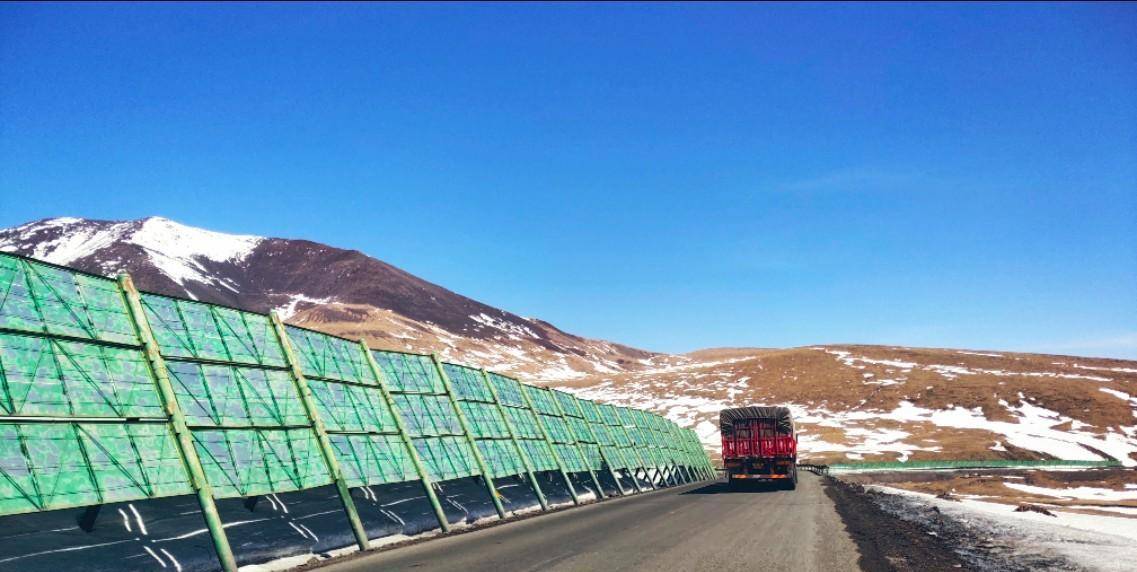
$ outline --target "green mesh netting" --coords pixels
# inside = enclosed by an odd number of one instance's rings
[[[12,514],[171,495],[187,494],[191,492],[183,465],[167,425],[155,423],[122,424],[114,423],[19,423],[1,422],[0,427],[0,485],[0,514]]]
[[[515,433],[518,438],[533,439],[541,439],[543,436],[537,424],[536,418],[530,410],[519,408],[508,407],[503,409],[513,428]]]
[[[479,474],[472,450],[464,437],[427,437],[414,439],[414,445],[424,465],[429,476],[436,481],[448,480],[457,478],[473,476]]]
[[[268,317],[223,307],[151,294],[142,294],[142,300],[146,315],[163,356],[188,358],[281,367],[286,365],[281,347]]]
[[[494,373],[489,373],[488,376],[496,391],[502,405],[509,407],[527,407],[527,403],[521,392],[522,384],[514,379]]]
[[[525,391],[530,399],[534,411],[541,414],[553,416],[559,416],[560,412],[555,403],[549,390],[533,386],[523,385]]]
[[[312,379],[308,379],[308,385],[316,404],[320,416],[329,432],[380,433],[397,433],[397,427],[392,414],[380,391],[376,388]]]
[[[584,414],[577,398],[571,394],[555,390],[550,390],[558,404],[562,413],[567,416],[579,417],[583,418]]]
[[[193,432],[193,439],[207,477],[213,488],[214,496],[220,498],[257,495],[290,491],[326,485],[332,481],[317,445],[315,433],[310,428],[274,430],[260,429],[198,430]]]
[[[542,414],[539,418],[544,427],[549,439],[554,443],[573,443],[575,442],[569,430],[567,423],[562,418]]]
[[[376,380],[360,345],[340,338],[291,326],[286,326],[288,337],[300,363],[304,376],[309,379],[323,379],[371,385],[375,384]]]
[[[498,478],[525,473],[524,465],[517,453],[517,449],[511,440],[480,440],[476,443],[493,477]]]
[[[123,299],[114,281],[69,271],[0,253],[0,328],[136,345],[138,340]]]
[[[586,462],[575,445],[558,443],[554,443],[553,447],[560,458],[567,472],[581,472],[590,470]]]
[[[590,429],[588,424],[583,418],[567,417],[566,420],[572,435],[575,441],[583,443],[595,443],[596,439],[593,437],[593,433]]]
[[[409,435],[413,437],[430,436],[464,435],[464,433],[449,398],[445,395],[395,394],[393,398]]]
[[[17,334],[0,333],[0,414],[14,416],[120,417],[165,418],[146,359],[141,350]]]
[[[527,439],[517,441],[530,461],[530,463],[536,471],[548,471],[558,469],[558,465],[553,455],[552,451],[548,442],[544,440]]]
[[[371,351],[382,370],[388,385],[393,392],[408,393],[445,394],[446,390],[430,356],[382,351]]]
[[[511,437],[503,418],[496,405],[477,402],[460,402],[459,404],[464,414],[474,438],[479,439],[502,439]]]
[[[456,398],[468,401],[478,401],[488,403],[494,403],[493,394],[485,382],[479,370],[459,365],[446,363],[443,367],[454,389]]]
[[[412,460],[401,437],[396,435],[342,434],[330,434],[329,439],[335,452],[346,481],[349,486],[373,485],[417,480],[418,476]]]
[[[167,367],[176,395],[190,425],[216,427],[280,427],[309,425],[309,421],[290,374],[282,370],[271,370],[252,367],[169,361]]]

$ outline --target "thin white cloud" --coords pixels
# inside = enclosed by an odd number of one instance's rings
[[[913,172],[902,172],[883,169],[864,167],[835,170],[821,175],[781,183],[775,187],[782,191],[793,192],[816,191],[854,191],[892,189],[903,187],[909,189],[911,184],[919,181],[922,185],[928,181],[920,174]]]

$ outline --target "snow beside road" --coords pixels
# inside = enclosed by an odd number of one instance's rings
[[[986,536],[998,538],[1025,553],[1051,553],[1060,555],[1090,570],[1117,572],[1132,570],[1133,562],[1137,562],[1137,519],[1066,512],[1047,506],[1057,516],[1050,516],[1033,512],[1014,512],[1014,506],[968,499],[956,502],[938,499],[932,495],[875,485],[868,488],[885,493],[902,496],[935,506],[943,513],[974,529],[980,529]]]

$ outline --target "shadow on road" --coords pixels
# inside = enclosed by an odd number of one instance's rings
[[[775,484],[763,483],[748,483],[731,488],[726,482],[715,482],[699,488],[684,492],[683,495],[703,495],[726,494],[742,494],[765,493],[777,492],[784,490]]]

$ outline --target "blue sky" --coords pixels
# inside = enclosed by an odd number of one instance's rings
[[[1137,8],[1133,5],[464,5],[426,6],[20,5],[0,5],[0,227],[58,215],[124,220],[156,214],[215,230],[309,239],[365,252],[471,297],[587,335],[667,352],[715,346],[775,346],[851,342],[1039,351],[1137,358]]]

